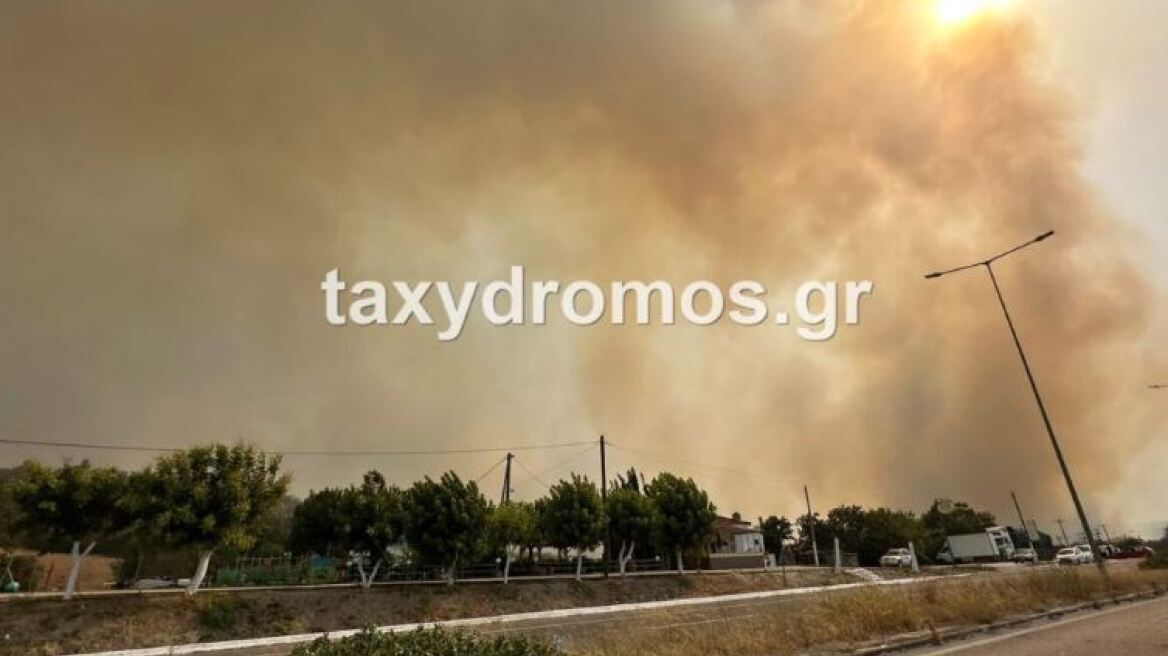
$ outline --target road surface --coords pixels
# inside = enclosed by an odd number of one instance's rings
[[[905,652],[906,656],[939,656],[952,654],[958,656],[1101,656],[1116,654],[1127,656],[1162,656],[1168,653],[1168,597],[1161,597],[1148,601],[1125,604],[1104,610],[1072,615],[987,637],[973,638],[937,648]]]

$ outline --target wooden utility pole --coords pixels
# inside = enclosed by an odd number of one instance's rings
[[[1013,490],[1010,493],[1021,523],[1021,527],[1027,538],[1027,544],[1031,549],[1035,549],[1033,540],[1030,534],[1029,529],[1026,524],[1023,513],[1020,508],[1018,500]]]
[[[602,507],[606,509],[607,497],[606,447],[605,436],[601,433],[599,442],[600,460],[600,470],[601,474],[600,483],[600,488],[602,503]],[[602,559],[604,564],[604,576],[607,577],[609,573],[610,538],[607,521],[605,522],[605,537],[603,545]]]
[[[810,531],[810,536],[813,549],[813,557],[815,566],[819,566],[820,562],[818,552],[815,533],[815,521],[812,512],[808,488],[805,484],[804,487],[805,497],[807,509],[808,524]]]
[[[506,461],[501,498],[501,504],[509,503],[511,490],[511,466],[514,455],[509,452],[506,455]]]

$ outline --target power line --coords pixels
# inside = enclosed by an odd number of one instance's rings
[[[671,461],[675,464],[681,464],[738,475],[744,475],[773,482],[783,481],[796,482],[794,478],[757,473],[742,468],[721,466],[676,457],[656,452],[615,443],[608,441],[608,446],[639,454],[660,461]]]
[[[521,469],[531,478],[546,488],[550,488],[550,485],[539,476],[526,467],[526,466],[521,459],[516,458],[513,461],[520,466]]]
[[[475,479],[476,484],[480,482],[487,476],[494,471],[504,462],[506,458],[504,458],[497,461],[492,465],[484,472]]]
[[[315,451],[293,450],[272,452],[285,456],[338,457],[397,456],[447,455],[492,453],[499,452],[544,450],[594,444],[590,442],[578,441],[574,442],[534,445],[415,450],[337,451]],[[136,445],[26,440],[0,438],[0,444],[65,448],[164,453],[171,453],[186,450],[187,447],[155,447]]]
[[[576,460],[598,446],[596,442],[587,442],[589,446],[573,455],[541,471],[539,476],[544,476]]]

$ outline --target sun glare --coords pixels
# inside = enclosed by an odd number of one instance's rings
[[[1009,0],[936,0],[935,9],[937,20],[945,24],[954,24],[966,21],[987,10],[1000,10],[1005,8]]]

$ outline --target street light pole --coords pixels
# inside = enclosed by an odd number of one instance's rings
[[[1054,231],[1048,231],[1031,240],[983,261],[944,271],[931,273],[924,277],[930,279],[977,267],[984,266],[988,273],[1019,356],[1056,456],[1061,471],[1073,502],[1077,514],[1097,564],[1102,571],[1105,567],[1093,533],[1090,526],[1055,432],[1036,383],[1030,366],[992,267],[993,262],[1033,244],[1044,240],[1053,235]]]

